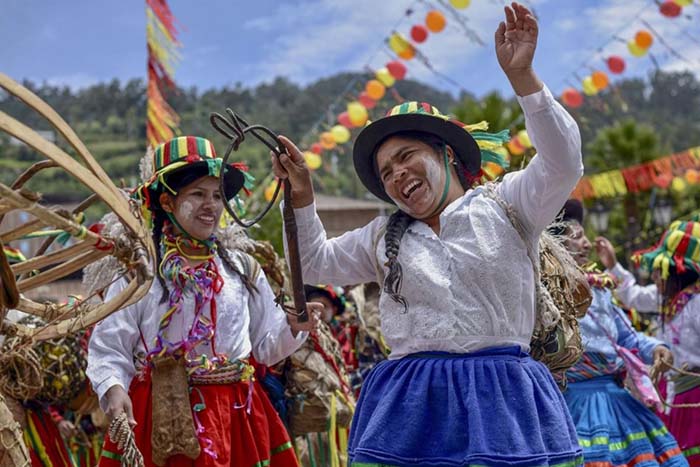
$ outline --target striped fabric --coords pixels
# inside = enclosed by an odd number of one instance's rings
[[[566,372],[567,382],[578,382],[601,376],[615,375],[620,372],[623,365],[621,359],[618,364],[614,361],[612,362],[606,358],[604,354],[597,352],[585,352],[577,363]]]
[[[688,268],[700,273],[700,222],[688,221],[675,221],[669,227],[657,245],[649,249],[636,252],[632,257],[633,261],[650,271],[660,269],[663,280],[668,278],[672,268],[675,273],[684,273]]]
[[[15,248],[7,246],[3,246],[3,252],[8,260],[9,264],[14,264],[26,261],[26,258],[21,251]]]
[[[179,161],[189,157],[197,157],[197,160],[216,158],[216,152],[211,142],[204,138],[191,136],[184,136],[175,138],[158,146],[155,150],[153,163],[154,171],[159,171],[171,163]]]

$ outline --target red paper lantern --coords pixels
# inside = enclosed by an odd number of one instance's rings
[[[376,101],[369,97],[365,91],[359,94],[358,99],[358,100],[365,108],[370,109],[374,108],[376,105]]]
[[[321,144],[317,142],[318,143],[313,143],[311,146],[311,152],[312,152],[319,155],[322,153],[323,149],[322,145]]]
[[[354,126],[351,121],[347,112],[348,111],[345,111],[338,115],[338,123],[346,127],[347,128],[353,128]]]
[[[426,40],[428,36],[428,32],[427,28],[421,25],[414,25],[410,31],[410,35],[413,40],[418,43],[422,43]]]
[[[625,68],[625,62],[623,58],[619,56],[614,55],[607,58],[607,64],[610,71],[614,74],[620,74],[624,72]]]
[[[660,5],[659,10],[661,14],[669,18],[674,18],[680,16],[682,12],[682,7],[675,2],[671,0],[666,0]]]
[[[392,76],[397,80],[401,80],[405,78],[407,72],[407,68],[400,60],[394,60],[387,63],[386,67]]]
[[[583,103],[583,97],[579,91],[573,88],[567,88],[562,95],[562,100],[567,107],[576,108],[580,107]]]

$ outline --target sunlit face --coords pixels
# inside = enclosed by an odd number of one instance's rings
[[[175,197],[167,194],[168,199],[166,203],[161,202],[164,208],[172,213],[179,225],[191,236],[200,240],[206,240],[211,236],[217,226],[223,210],[222,197],[219,188],[219,180],[211,176],[206,176],[198,179],[182,188]]]
[[[386,192],[399,208],[414,218],[423,219],[434,214],[440,202],[444,189],[446,177],[443,154],[439,154],[429,145],[417,140],[395,136],[387,139],[378,149],[376,158],[380,178]]]
[[[588,261],[591,248],[591,244],[584,231],[583,227],[576,221],[571,221],[567,227],[564,239],[564,245],[571,254],[579,266],[585,265]]]

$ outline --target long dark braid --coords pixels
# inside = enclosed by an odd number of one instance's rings
[[[169,295],[169,291],[165,280],[160,273],[160,265],[162,261],[161,245],[162,231],[166,217],[164,213],[161,209],[157,209],[153,214],[153,222],[152,237],[156,253],[155,268],[156,274],[155,274],[163,290],[161,296],[160,303],[165,303],[168,299]]]
[[[400,294],[403,276],[402,268],[398,256],[401,240],[408,227],[415,219],[401,210],[397,210],[388,219],[385,235],[385,254],[387,258],[386,266],[390,270],[384,281],[383,290],[396,302],[404,306],[404,312],[408,311],[408,301]],[[441,154],[446,145],[445,141],[432,134],[416,131],[398,133],[390,135],[420,141],[431,147],[437,154]],[[455,157],[458,178],[460,183],[465,190],[471,188],[472,183],[467,179],[467,174],[458,158]],[[374,158],[376,162],[376,153]],[[377,147],[381,146],[381,142]]]
[[[408,304],[405,298],[400,293],[402,285],[402,267],[398,259],[399,250],[402,237],[409,226],[415,219],[401,210],[398,210],[389,217],[386,228],[385,238],[385,254],[387,258],[386,266],[388,267],[389,272],[384,281],[384,292],[388,294],[396,302],[400,304],[404,307],[404,312],[408,311]]]
[[[222,244],[220,240],[216,240],[218,254],[227,270],[230,274],[234,274],[238,275],[246,288],[251,295],[259,292],[253,281],[255,279],[248,276],[243,272],[238,269],[229,252]]]

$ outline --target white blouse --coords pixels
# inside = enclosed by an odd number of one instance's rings
[[[697,371],[700,369],[700,295],[695,295],[677,315],[673,319],[670,323],[665,323],[662,328],[660,337],[665,343],[669,345],[674,355],[674,366],[679,368],[686,364]]]
[[[230,274],[217,256],[216,261],[225,285],[216,297],[217,307],[217,323],[215,335],[215,347],[218,354],[225,355],[231,360],[246,358],[252,353],[257,361],[269,365],[277,363],[297,350],[305,340],[309,333],[301,332],[294,338],[284,312],[274,301],[274,295],[261,269],[254,282],[259,292],[251,295],[247,290],[238,276]],[[144,346],[139,330],[150,350],[154,343],[162,315],[168,310],[168,302],[160,303],[162,288],[158,281],[154,280],[151,290],[139,302],[114,313],[96,325],[89,342],[87,374],[100,401],[111,386],[119,385],[128,390],[132,379],[148,351]],[[190,293],[186,293],[181,311],[174,316],[167,330],[166,337],[171,342],[183,340],[189,332],[194,314],[194,296]],[[106,300],[114,296],[127,284],[123,279],[108,289]],[[213,356],[210,344],[203,344],[195,349],[199,355]],[[211,318],[211,311],[206,310],[207,318]]]
[[[476,188],[448,205],[440,216],[440,235],[422,222],[414,222],[403,236],[398,257],[403,269],[403,285],[400,292],[408,301],[408,312],[384,293],[379,300],[382,330],[394,359],[421,351],[471,352],[487,347],[515,345],[528,350],[534,323],[534,284],[532,268],[525,245],[504,212],[495,201],[484,195],[482,188]],[[506,175],[498,187],[500,195],[513,206],[526,231],[531,247],[536,248],[538,236],[561,209],[583,172],[579,131],[575,121],[554,99],[548,89],[518,99],[524,111],[529,135],[538,152],[526,169]],[[379,217],[366,226],[329,240],[313,205],[295,210],[304,280],[308,283],[356,284],[377,280],[376,267],[384,267],[386,260],[383,233],[387,218]]]

